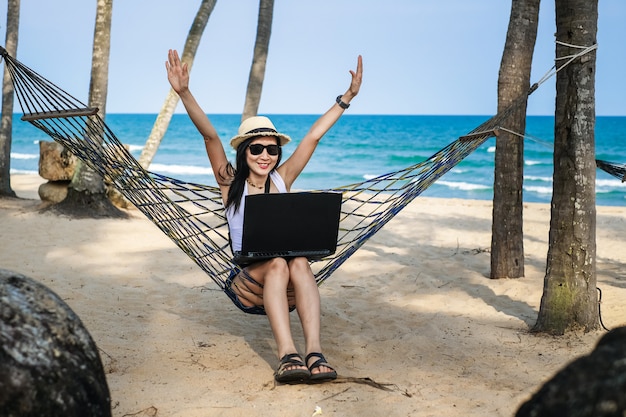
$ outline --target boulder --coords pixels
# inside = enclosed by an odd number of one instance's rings
[[[41,184],[38,190],[39,197],[42,201],[56,204],[62,202],[67,196],[70,183],[76,170],[78,159],[68,150],[62,145],[54,141],[40,141],[39,175],[43,178],[48,180],[48,182]],[[118,208],[129,209],[134,207],[120,192],[115,189],[113,185],[105,181],[105,186],[108,199]],[[128,151],[129,145],[123,145]]]
[[[517,412],[516,417],[532,417],[555,416],[580,417],[621,417],[626,416],[626,327],[618,327],[602,337],[589,355],[578,358],[559,371],[536,392],[528,401],[521,405]]]
[[[25,276],[0,268],[0,409],[4,417],[58,416],[69,417],[88,416],[111,417],[110,395],[99,353],[95,343],[79,318],[62,299],[47,287]]]
[[[39,175],[43,178],[52,181],[68,181],[72,179],[76,168],[77,158],[60,144],[56,142],[40,141]]]
[[[68,188],[70,181],[50,181],[41,184],[38,189],[38,194],[41,200],[50,202],[54,203],[58,203],[64,200],[68,193]]]

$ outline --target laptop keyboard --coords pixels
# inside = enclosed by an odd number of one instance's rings
[[[289,251],[284,251],[260,252],[254,252],[250,253],[250,257],[258,257],[262,258],[275,257],[297,257],[302,256],[311,257],[326,256],[330,254],[330,252],[326,250],[310,251],[312,250],[302,251],[291,250]]]
[[[293,250],[289,251],[251,252],[244,255],[242,252],[236,252],[233,260],[237,263],[250,263],[261,260],[279,257],[289,258],[298,257],[306,257],[311,260],[318,260],[332,254],[332,252],[328,250],[318,250],[316,251],[312,250],[302,251]]]

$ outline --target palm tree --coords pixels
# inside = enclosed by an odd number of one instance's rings
[[[576,59],[557,73],[556,90],[554,163],[554,179],[546,272],[539,314],[534,330],[554,334],[562,334],[569,330],[581,328],[587,331],[599,328],[599,309],[596,284],[596,223],[595,190],[596,171],[595,156],[595,88],[596,54],[593,50],[580,58]],[[598,0],[556,0],[556,63],[563,61],[558,59],[579,52],[574,46],[596,46],[598,10]]]
[[[496,139],[491,255],[491,278],[518,278],[524,276],[523,221],[522,196],[523,174],[523,141],[509,133],[502,132]],[[528,93],[530,85],[530,76],[533,52],[537,33],[540,0],[520,0],[512,2],[510,18],[506,41],[501,63],[498,84],[498,111],[502,111],[521,96]],[[525,132],[526,103],[516,109],[507,119],[506,127],[516,132]]]
[[[75,173],[69,186],[67,196],[64,200],[53,207],[55,211],[78,217],[122,217],[126,215],[111,203],[106,194],[106,188],[102,177],[94,170],[79,161]],[[97,5],[92,60],[91,78],[89,92],[89,107],[98,108],[100,117],[104,120],[106,112],[106,100],[108,85],[108,70],[110,47],[110,37],[113,0],[97,0]]]
[[[260,102],[269,47],[273,16],[274,0],[260,0],[256,41],[255,43],[253,60],[250,71],[248,84],[242,119],[243,120],[249,117],[257,115]]]
[[[170,88],[169,92],[161,109],[150,134],[139,158],[139,162],[143,168],[148,169],[169,126],[172,116],[179,101],[179,96]],[[186,62],[190,71],[192,66],[202,35],[214,8],[217,0],[203,0],[192,24],[186,40],[181,59],[184,62]]]
[[[0,122],[0,196],[6,196],[15,197],[16,195],[11,187],[10,176],[10,155],[12,139],[12,121],[14,101],[14,89],[9,72],[5,66],[2,91],[2,116]],[[16,56],[18,37],[20,6],[20,0],[8,0],[6,39],[5,48],[9,55]]]

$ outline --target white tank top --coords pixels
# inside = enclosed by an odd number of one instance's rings
[[[236,212],[232,206],[226,210],[226,216],[229,228],[231,241],[231,246],[233,251],[240,251],[242,243],[243,221],[245,202],[245,198],[248,194],[248,185],[246,181],[243,192],[240,204]],[[276,187],[280,193],[286,193],[287,191],[284,181],[278,172],[272,171],[270,174],[270,179]]]

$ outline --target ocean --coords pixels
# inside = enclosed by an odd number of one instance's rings
[[[343,116],[322,140],[312,159],[294,185],[293,189],[313,189],[330,188],[354,183],[412,165],[426,159],[460,136],[466,134],[489,118],[488,116],[347,115]],[[215,181],[204,148],[203,141],[185,114],[175,114],[150,168],[154,172],[191,182],[214,185]],[[491,138],[422,194],[431,197],[492,200],[493,192],[495,139]],[[552,147],[554,131],[554,118],[550,116],[529,116],[527,120],[527,135],[524,154],[525,159],[523,196],[525,202],[549,203],[551,199],[553,166],[552,159]],[[11,174],[37,174],[39,153],[38,142],[51,140],[47,135],[20,119],[21,113],[14,116],[11,158]],[[596,158],[619,163],[626,163],[626,142],[622,137],[626,131],[626,117],[599,117],[596,121]],[[157,116],[153,114],[107,114],[106,122],[121,142],[129,145],[132,154],[137,158]],[[289,155],[319,115],[269,115],[277,128],[292,137],[292,142],[284,147],[285,157]],[[626,205],[626,184],[598,169],[596,184],[596,201],[598,205],[613,206]],[[227,143],[236,133],[240,119],[239,115],[220,115],[210,116],[227,150],[229,158],[234,162],[235,154]]]

